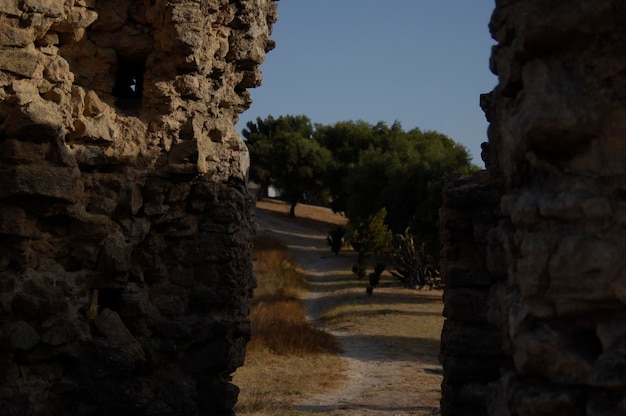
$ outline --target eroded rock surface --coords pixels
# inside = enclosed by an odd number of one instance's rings
[[[452,181],[446,192],[448,202],[441,219],[446,242],[444,250],[448,317],[442,340],[442,360],[445,374],[442,407],[443,415],[626,415],[626,327],[625,232],[626,145],[625,103],[626,75],[626,8],[622,1],[543,1],[498,0],[489,28],[498,43],[492,53],[491,66],[500,81],[494,91],[482,97],[482,105],[490,122],[489,141],[484,150],[487,171],[479,176]],[[480,201],[469,190],[492,190]],[[485,340],[495,336],[496,344],[492,350],[482,348]],[[486,311],[476,308],[476,304],[485,305]],[[480,303],[472,300],[482,295]],[[464,296],[453,296],[463,290]]]
[[[231,414],[238,388],[230,384],[230,374],[241,365],[250,331],[247,301],[255,284],[249,251],[253,235],[252,206],[244,183],[249,156],[233,125],[251,102],[247,89],[261,84],[259,65],[274,44],[269,38],[277,7],[271,0],[3,0],[0,4],[0,296],[0,415],[69,415],[153,414],[208,415]]]

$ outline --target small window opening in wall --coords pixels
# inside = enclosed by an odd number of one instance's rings
[[[121,57],[119,57],[115,85],[113,91],[113,95],[117,98],[116,102],[116,106],[124,110],[130,110],[137,109],[141,106],[141,102],[143,91],[143,82],[145,67],[145,62],[138,62]]]

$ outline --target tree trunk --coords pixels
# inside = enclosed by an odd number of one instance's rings
[[[268,196],[268,190],[270,183],[270,181],[264,177],[259,178],[259,188],[257,192],[257,200],[260,201],[264,198]]]
[[[295,212],[295,208],[297,204],[297,202],[292,202],[291,205],[289,215],[289,217],[295,218],[296,217]]]
[[[256,199],[257,201],[261,201],[264,198],[265,194],[265,190],[261,187],[257,190],[256,195]]]

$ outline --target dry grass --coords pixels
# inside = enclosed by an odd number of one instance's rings
[[[391,277],[383,275],[380,286],[376,287],[372,296],[347,296],[340,300],[337,305],[324,312],[322,317],[326,325],[333,329],[349,328],[360,335],[383,336],[414,337],[418,334],[421,338],[439,341],[443,319],[441,315],[442,303],[442,291],[425,289],[421,290],[413,290],[400,287],[392,281]],[[364,288],[363,280],[354,283]],[[402,319],[397,318],[402,315]]]
[[[335,226],[340,225],[344,226],[348,223],[348,219],[342,215],[333,213],[330,209],[302,204],[297,204],[295,212],[297,218],[291,218],[290,221],[304,225],[310,228],[319,230],[326,234],[329,230]],[[287,216],[289,212],[289,205],[277,200],[265,199],[256,203],[257,208],[270,211]]]
[[[236,409],[238,415],[287,415],[294,402],[304,395],[313,394],[335,387],[341,382],[342,361],[336,355],[341,351],[337,340],[331,335],[311,325],[306,319],[306,314],[299,300],[307,287],[304,276],[295,269],[289,260],[284,245],[276,238],[262,237],[256,241],[255,252],[257,259],[255,269],[258,275],[259,285],[252,300],[250,318],[254,328],[254,335],[248,346],[245,366],[239,369],[234,376],[234,383],[242,389]]]
[[[305,356],[290,355],[282,356],[265,351],[258,351],[248,353],[245,366],[236,371],[233,382],[240,387],[241,391],[237,405],[235,409],[238,416],[284,416],[293,414],[292,407],[301,397],[314,394],[334,388],[341,382],[341,377],[338,373],[342,366],[342,362],[338,357],[328,354],[316,354]]]

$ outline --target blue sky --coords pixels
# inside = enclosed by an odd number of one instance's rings
[[[278,4],[279,18],[271,37],[278,43],[261,67],[264,75],[262,87],[251,90],[253,101],[252,107],[241,115],[236,130],[241,131],[247,122],[260,117],[305,114],[315,123],[329,124],[347,120],[364,120],[373,124],[382,121],[391,124],[397,119],[406,131],[417,126],[423,130],[435,130],[445,134],[468,148],[476,164],[483,166],[480,156],[480,143],[486,141],[487,122],[479,105],[479,95],[492,90],[498,80],[489,70],[489,57],[493,41],[487,28],[495,0],[281,0]]]

